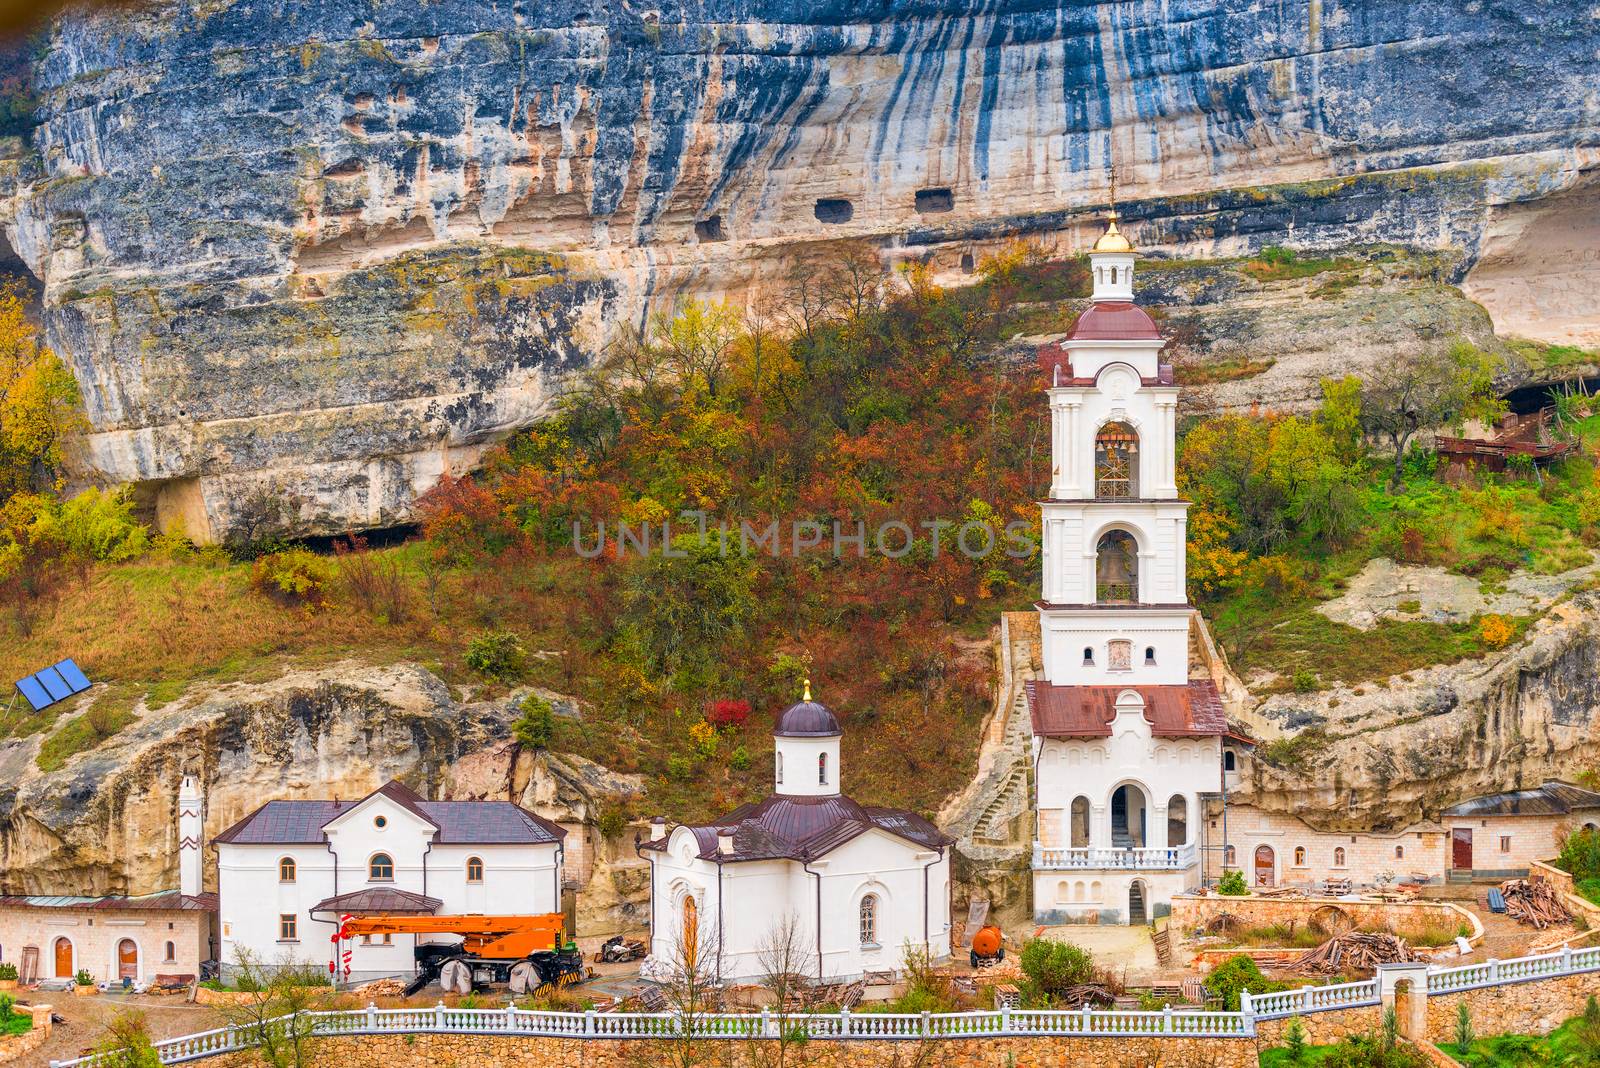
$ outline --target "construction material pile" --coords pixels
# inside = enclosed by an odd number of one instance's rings
[[[1505,901],[1506,913],[1521,923],[1530,924],[1541,930],[1552,925],[1570,922],[1571,914],[1552,885],[1544,881],[1533,881],[1517,879],[1502,884],[1501,891]]]
[[[406,983],[397,978],[383,978],[365,984],[354,989],[353,994],[364,997],[404,997],[406,992]]]
[[[1210,935],[1232,935],[1243,929],[1243,924],[1231,913],[1225,911],[1219,913],[1213,917],[1205,924],[1204,933]]]
[[[1330,975],[1357,971],[1374,972],[1379,964],[1411,962],[1419,959],[1404,939],[1392,934],[1351,931],[1332,938],[1288,964],[1289,969],[1300,974],[1317,974]]]

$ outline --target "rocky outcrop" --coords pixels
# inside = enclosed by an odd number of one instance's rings
[[[1286,694],[1268,698],[1255,709],[1254,718],[1266,728],[1301,738],[1298,746],[1258,751],[1232,800],[1302,817],[1320,830],[1396,829],[1437,815],[1441,809],[1471,797],[1538,785],[1549,778],[1575,779],[1600,770],[1600,592],[1587,588],[1554,605],[1522,644],[1479,660],[1425,669],[1377,683],[1314,694]]]
[[[637,777],[615,775],[581,758],[521,752],[510,736],[516,700],[457,703],[443,683],[421,667],[343,664],[323,670],[291,672],[272,682],[197,689],[158,710],[142,707],[134,724],[47,776],[34,765],[39,736],[0,745],[0,893],[147,893],[177,886],[176,792],[182,774],[197,774],[206,793],[205,833],[208,840],[270,799],[302,797],[359,798],[393,777],[434,798],[508,799],[569,827],[569,849],[580,854],[600,804],[641,790]]]
[[[100,478],[141,483],[164,520],[214,538],[269,499],[288,502],[290,526],[325,531],[404,520],[418,491],[472,464],[485,444],[549,410],[553,390],[620,325],[683,293],[743,300],[845,241],[866,242],[886,264],[927,257],[954,279],[988,246],[1020,233],[1080,244],[1114,158],[1136,241],[1188,255],[1232,255],[1272,241],[1316,249],[1372,240],[1462,250],[1460,269],[1506,322],[1546,318],[1545,296],[1519,279],[1516,265],[1560,252],[1543,219],[1581,217],[1595,161],[1592,20],[1586,6],[1554,0],[1517,7],[1361,0],[1187,5],[925,0],[877,4],[709,2],[661,7],[450,0],[405,5],[346,0],[170,0],[61,22],[40,69],[41,123],[0,213],[9,240],[42,282],[49,335],[82,382],[92,426],[88,460]],[[1594,261],[1568,257],[1559,266],[1563,337],[1595,309]]]

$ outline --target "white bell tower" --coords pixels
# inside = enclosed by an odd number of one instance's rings
[[[1043,597],[1040,603],[1045,678],[1054,685],[1169,685],[1187,682],[1189,610],[1186,588],[1186,502],[1179,500],[1175,480],[1175,436],[1178,393],[1170,366],[1159,359],[1165,342],[1151,317],[1132,300],[1136,256],[1114,213],[1089,255],[1093,277],[1092,300],[1060,347],[1067,359],[1054,367],[1050,394],[1052,469],[1050,497],[1043,504]]]

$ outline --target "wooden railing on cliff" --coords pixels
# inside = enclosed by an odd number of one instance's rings
[[[1070,1011],[1009,1009],[956,1013],[887,1014],[859,1012],[778,1016],[769,1012],[683,1016],[671,1013],[550,1012],[515,1008],[471,1009],[445,1007],[349,1010],[310,1013],[321,1036],[444,1033],[610,1040],[674,1039],[687,1036],[709,1040],[758,1040],[779,1038],[779,1027],[804,1028],[810,1038],[824,1040],[883,1041],[962,1039],[977,1037],[1170,1037],[1237,1039],[1256,1037],[1256,1022],[1380,1004],[1377,979],[1243,997],[1240,1013],[1167,1010],[1156,1012],[1092,1010]],[[1427,971],[1428,995],[1600,972],[1600,947]],[[181,1064],[255,1046],[257,1026],[230,1027],[155,1043],[162,1064]],[[114,1057],[93,1055],[70,1061],[51,1061],[52,1068],[94,1068],[115,1063]],[[261,1026],[283,1026],[283,1020]]]

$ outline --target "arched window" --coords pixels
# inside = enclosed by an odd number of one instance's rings
[[[1306,865],[1307,852],[1304,846],[1297,846],[1294,850],[1294,865],[1297,867],[1302,867]]]
[[[1154,666],[1156,663],[1156,654],[1153,646],[1147,646],[1144,652],[1144,664],[1147,666]]]
[[[1346,850],[1342,847],[1337,847],[1334,851],[1334,866],[1340,868],[1346,867]]]
[[[484,879],[484,865],[481,857],[473,856],[466,861],[466,878],[468,883],[481,883]]]
[[[1115,266],[1110,269],[1110,281],[1114,286],[1117,282],[1117,278],[1118,270]]]
[[[1182,794],[1174,794],[1169,797],[1167,823],[1168,832],[1167,843],[1170,848],[1188,844],[1187,801]]]
[[[1059,903],[1067,903],[1070,899],[1069,883],[1065,880],[1060,880],[1057,885],[1056,892],[1056,901]]]
[[[173,963],[176,961],[175,948],[175,943],[169,940],[164,943],[164,963]]]
[[[378,853],[373,855],[369,861],[369,880],[378,881],[392,881],[394,877],[394,864],[391,856],[385,853]]]
[[[1223,756],[1224,771],[1235,771],[1237,763],[1235,752],[1230,749],[1226,749]]]
[[[1100,881],[1095,880],[1090,883],[1090,900],[1097,901],[1101,900],[1102,894],[1102,885]]]
[[[292,857],[282,857],[279,862],[278,866],[279,882],[295,882],[297,875],[297,863]]]
[[[1398,844],[1395,848],[1395,859],[1404,859],[1404,847]]]
[[[877,914],[878,898],[872,894],[867,894],[861,900],[859,912],[860,934],[860,943],[865,946],[877,946]]]
[[[1096,603],[1132,603],[1138,600],[1138,560],[1137,543],[1131,534],[1123,530],[1111,530],[1101,537],[1096,547]]]
[[[1139,496],[1138,435],[1129,424],[1118,422],[1108,422],[1099,429],[1095,441],[1095,494],[1097,498],[1125,499]]]
[[[775,754],[775,782],[781,785],[783,782],[783,753],[779,749]]]
[[[1093,647],[1084,647],[1083,652],[1083,664],[1086,666],[1092,666],[1094,662]]]
[[[1090,803],[1087,797],[1079,796],[1072,801],[1070,812],[1070,843],[1072,848],[1086,848],[1089,844]]]
[[[819,785],[827,785],[828,781],[827,774],[827,753],[820,753],[818,759],[818,781]]]

